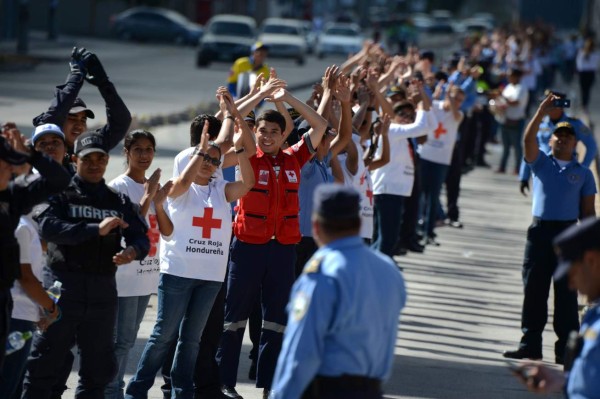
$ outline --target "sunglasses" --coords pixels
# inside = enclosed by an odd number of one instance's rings
[[[221,163],[220,159],[211,157],[207,154],[202,153],[198,153],[197,155],[203,158],[204,161],[210,163],[216,167],[218,167]]]

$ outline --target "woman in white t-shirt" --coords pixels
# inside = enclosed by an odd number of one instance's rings
[[[523,130],[525,125],[527,105],[529,101],[529,93],[522,83],[522,71],[513,67],[509,73],[508,79],[509,83],[502,91],[502,97],[506,105],[504,112],[504,119],[501,128],[503,150],[499,167],[495,173],[505,173],[511,148],[514,148],[515,164],[513,171],[515,175],[518,173],[522,159],[522,140]]]
[[[105,392],[105,399],[122,399],[125,384],[123,379],[127,364],[129,351],[135,343],[140,324],[143,319],[151,294],[157,293],[159,273],[159,227],[165,228],[166,223],[158,223],[164,220],[165,212],[162,205],[171,186],[170,182],[159,190],[160,169],[156,169],[149,179],[145,176],[152,163],[156,148],[155,138],[150,132],[143,130],[135,130],[128,133],[124,140],[124,152],[128,166],[126,172],[108,183],[109,187],[128,196],[132,202],[140,205],[140,214],[145,217],[148,228],[147,234],[150,242],[150,251],[144,259],[119,266],[116,275],[118,298],[118,311],[115,332],[115,355],[119,371],[112,382],[107,385]]]
[[[40,320],[40,315],[44,314],[48,317],[47,324],[59,318],[60,311],[58,307],[47,294],[41,284],[44,258],[37,225],[30,214],[21,217],[15,233],[20,249],[21,277],[16,280],[11,290],[11,295],[13,299],[13,307],[10,322],[9,334],[15,331],[26,332],[34,332],[37,324]],[[23,348],[5,358],[4,365],[1,371],[0,392],[0,398],[7,398],[20,397],[20,386],[28,355],[30,351],[32,340],[28,339]]]
[[[178,340],[171,372],[172,398],[193,397],[193,375],[201,336],[215,298],[224,280],[232,231],[231,226],[231,209],[229,204],[245,195],[254,186],[255,178],[245,147],[242,147],[243,137],[252,134],[235,107],[230,103],[229,110],[233,115],[225,114],[225,118],[235,119],[243,132],[234,143],[235,151],[238,156],[240,181],[231,182],[212,178],[221,162],[221,151],[218,145],[208,141],[208,121],[204,126],[200,144],[191,160],[180,176],[175,179],[168,196],[168,213],[173,227],[170,235],[162,234],[161,239],[157,321],[140,360],[136,373],[127,387],[126,398],[145,398],[154,381],[156,374],[161,368],[171,344]],[[223,124],[222,129],[231,128],[231,124]]]

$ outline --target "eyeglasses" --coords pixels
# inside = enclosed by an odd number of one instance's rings
[[[220,159],[211,157],[207,154],[201,153],[196,154],[200,157],[202,157],[204,162],[207,162],[212,164],[213,166],[218,167],[221,163]]]

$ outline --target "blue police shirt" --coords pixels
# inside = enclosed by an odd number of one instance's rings
[[[596,190],[595,182],[591,171],[580,164],[573,158],[563,169],[552,156],[540,151],[537,158],[529,165],[533,172],[533,202],[532,213],[534,217],[538,217],[544,220],[577,220],[580,212],[580,204],[583,197],[595,194]]]
[[[567,391],[569,399],[583,399],[600,398],[600,306],[595,306],[586,313],[580,331],[583,341],[582,349],[580,354],[575,360],[568,377],[567,387]]]
[[[569,117],[563,112],[561,118],[554,124],[548,115],[544,117],[540,125],[536,136],[540,150],[547,154],[551,152],[549,144],[550,139],[557,124],[561,122],[569,122],[573,127],[575,131],[577,140],[582,142],[586,148],[585,156],[581,164],[588,169],[597,152],[597,144],[595,140],[593,132],[579,119]],[[519,178],[520,181],[526,181],[530,179],[531,171],[526,162],[523,160],[520,167]]]
[[[329,165],[331,158],[331,152],[329,152],[323,160],[319,161],[315,156],[301,167],[301,177],[299,189],[299,201],[300,205],[299,220],[301,236],[312,237],[312,229],[311,218],[313,206],[313,194],[316,187],[320,184],[333,181],[333,177],[329,169]]]
[[[466,76],[462,75],[459,71],[454,71],[448,79],[448,83],[452,83],[462,89],[465,95],[463,103],[461,105],[460,109],[466,116],[470,112],[471,108],[475,105],[477,97],[477,93],[476,82],[471,76]]]
[[[391,371],[397,337],[399,314],[406,301],[406,294],[404,280],[396,264],[388,257],[368,248],[357,235],[333,241],[318,250],[307,264],[303,273],[294,285],[288,307],[288,322],[272,386],[274,399],[298,399],[316,375],[333,377],[348,374],[386,380]]]

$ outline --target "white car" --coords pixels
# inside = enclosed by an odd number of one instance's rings
[[[238,58],[251,55],[251,47],[255,41],[256,21],[251,17],[238,15],[224,14],[219,14],[211,18],[207,24],[205,32],[199,44],[196,57],[196,63],[197,67],[203,67],[208,65],[213,61],[234,61]]]
[[[333,24],[328,24],[320,35],[316,48],[316,54],[319,59],[331,54],[340,54],[344,55],[353,54],[361,50],[364,40],[363,36],[358,25],[350,23],[331,23]]]
[[[298,66],[304,64],[307,51],[307,43],[305,38],[303,22],[300,20],[276,18],[267,18],[262,25],[261,32],[257,40],[261,42],[268,48],[268,57],[273,58],[291,58],[295,59]]]

